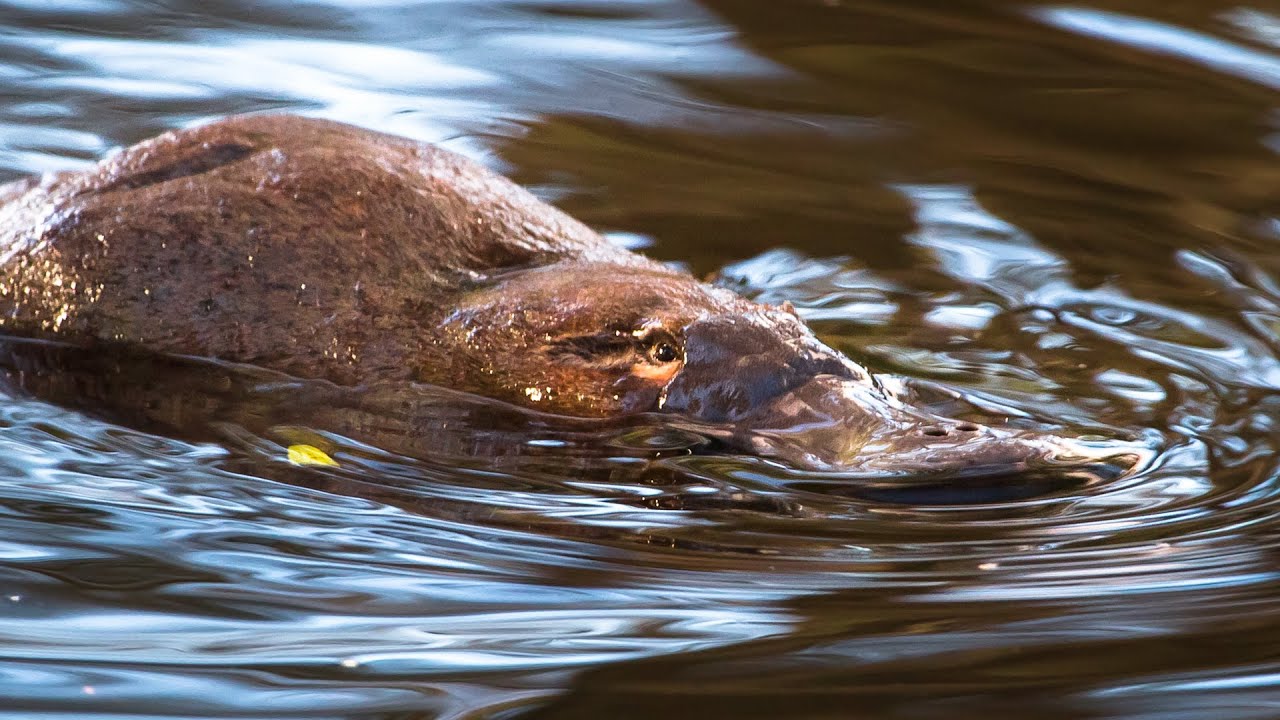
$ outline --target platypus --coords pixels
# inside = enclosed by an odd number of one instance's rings
[[[722,428],[736,446],[808,469],[872,468],[905,473],[963,473],[986,469],[1011,471],[1040,459],[1080,455],[1078,445],[1048,435],[983,426],[932,415],[897,396],[890,383],[820,341],[791,307],[762,305],[611,243],[598,233],[484,167],[439,147],[339,123],[288,115],[239,116],[159,136],[121,151],[90,169],[18,181],[0,189],[0,334],[51,339],[92,348],[122,346],[166,354],[215,358],[348,385],[404,380],[443,386],[558,415],[590,418],[666,412]]]

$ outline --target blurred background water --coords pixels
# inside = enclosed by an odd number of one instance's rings
[[[214,440],[168,434],[32,397],[10,382],[0,396],[0,718],[1102,718],[1280,718],[1280,490],[1277,486],[1280,274],[1280,9],[1276,5],[1118,0],[1063,4],[983,0],[493,0],[0,0],[0,179],[85,166],[114,147],[230,113],[289,109],[437,142],[504,172],[619,241],[773,303],[789,299],[826,339],[877,369],[909,376],[960,414],[1130,437],[1158,451],[1136,475],[1070,487],[915,493],[886,484],[794,472],[745,457],[688,454],[699,438],[680,428],[629,428],[606,434],[507,432],[484,413],[459,415],[454,445],[411,454],[309,429],[306,410],[266,432],[240,419],[292,403],[294,386],[253,385],[224,397]],[[329,449],[341,467],[303,470],[285,463],[285,447],[300,438]]]

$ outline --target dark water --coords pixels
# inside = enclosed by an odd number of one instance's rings
[[[427,395],[441,413],[427,454],[317,432],[312,422],[344,401],[288,379],[227,377],[216,367],[178,391],[152,376],[129,392],[173,417],[215,407],[211,438],[155,430],[5,391],[0,402],[0,711],[2,718],[1178,718],[1280,718],[1280,397],[1280,7],[1119,0],[1067,6],[1008,2],[672,1],[0,0],[0,177],[75,167],[161,130],[235,112],[286,108],[439,142],[506,172],[613,237],[772,302],[791,300],[828,340],[875,367],[914,378],[952,413],[1131,438],[1154,453],[1136,475],[1078,485],[926,488],[791,472],[748,458],[688,453],[700,438],[686,428],[511,429],[503,411]],[[341,464],[329,471],[290,466],[284,449],[297,441],[325,447]],[[91,369],[65,381],[63,401],[123,392]],[[394,436],[404,429],[392,403],[360,421]]]

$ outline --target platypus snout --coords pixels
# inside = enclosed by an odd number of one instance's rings
[[[994,427],[938,416],[902,402],[867,370],[820,342],[801,323],[781,332],[776,325],[765,327],[738,319],[702,320],[686,328],[686,366],[667,389],[664,409],[733,428],[733,442],[753,452],[778,458],[796,467],[898,476],[983,477],[1031,471],[1088,469],[1095,476],[1113,476],[1132,466],[1137,459],[1130,449],[1083,443],[1045,433]]]
[[[1014,475],[1026,472],[1084,472],[1100,480],[1120,475],[1139,460],[1132,448],[1108,443],[1090,444],[1043,432],[995,427],[937,416],[903,404],[883,392],[878,386],[824,374],[792,389],[760,408],[741,428],[743,444],[759,454],[776,456],[793,465],[815,469],[863,473],[876,476],[931,477],[954,479]]]

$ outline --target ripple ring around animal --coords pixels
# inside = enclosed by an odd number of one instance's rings
[[[810,469],[880,468],[900,472],[960,473],[979,468],[1017,469],[1046,456],[1077,458],[1091,454],[1078,443],[1040,433],[984,426],[935,416],[897,397],[883,380],[820,341],[790,307],[758,304],[618,246],[504,178],[442,148],[333,122],[286,115],[239,116],[141,142],[84,171],[21,180],[0,188],[0,333],[51,339],[91,348],[125,346],[163,354],[204,356],[352,386],[383,380],[408,380],[438,385],[565,416],[609,417],[640,413],[668,413],[723,428],[736,447]]]

